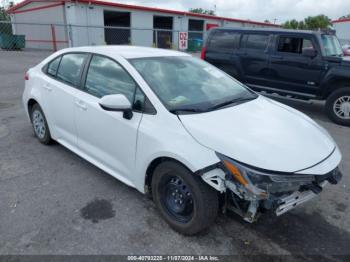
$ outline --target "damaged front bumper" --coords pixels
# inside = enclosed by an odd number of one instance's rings
[[[279,199],[279,204],[275,211],[276,215],[279,216],[289,211],[297,206],[310,200],[317,196],[317,193],[315,193],[311,190],[307,190],[309,191],[302,191],[304,192],[297,191],[287,196],[283,197]],[[322,188],[328,184],[328,181],[323,181],[319,186]]]
[[[281,215],[317,196],[328,183],[337,184],[341,179],[342,175],[338,168],[333,169],[332,171],[324,175],[280,174],[258,171],[240,164],[220,155],[222,162],[208,170],[201,173],[203,180],[225,196],[224,210],[231,210],[238,214],[246,221],[251,223],[256,221],[262,211],[267,210],[273,210],[277,216]]]

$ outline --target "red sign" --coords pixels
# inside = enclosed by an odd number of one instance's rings
[[[206,25],[206,29],[207,31],[211,29],[211,28],[218,27],[218,25],[217,24],[213,24],[207,23]]]
[[[179,48],[180,50],[184,50],[188,48],[188,32],[179,32]]]

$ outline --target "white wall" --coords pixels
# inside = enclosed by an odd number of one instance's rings
[[[13,28],[14,34],[21,35],[25,35],[26,43],[26,47],[29,48],[48,49],[49,50],[53,49],[51,23],[56,25],[54,28],[57,42],[56,44],[58,49],[64,48],[68,46],[68,43],[63,42],[68,41],[68,37],[66,29],[64,25],[64,11],[63,6],[50,7],[52,8],[36,10],[28,12],[20,13],[16,13],[11,15],[11,21],[14,23]],[[51,3],[47,2],[36,2],[27,5],[17,10],[18,11],[45,6]],[[20,24],[25,23],[27,24]]]
[[[238,27],[255,28],[266,28],[273,27],[273,24],[272,26],[266,25],[254,24],[245,22],[225,21],[223,23],[224,28],[225,27]]]
[[[173,47],[178,48],[178,31],[188,31],[188,27],[189,19],[193,19],[204,20],[204,33],[206,33],[206,24],[217,24],[218,26],[239,27],[264,27],[259,25],[254,25],[242,22],[236,22],[213,19],[206,19],[198,17],[184,16],[155,12],[151,12],[107,6],[103,6],[89,5],[80,3],[66,2],[63,6],[59,6],[51,8],[24,13],[15,14],[13,21],[30,22],[52,24],[63,24],[70,25],[65,28],[64,26],[56,27],[56,39],[60,41],[68,40],[70,46],[99,45],[105,45],[104,24],[104,10],[130,12],[131,17],[131,45],[153,46],[153,16],[168,16],[173,17]],[[52,39],[50,26],[33,26],[24,25],[15,27],[16,33],[22,34],[26,34],[27,39],[44,39],[48,41]],[[43,43],[27,42],[29,47],[37,47],[51,49],[53,44],[49,42]],[[34,2],[20,9],[21,10],[50,4],[50,2]],[[57,43],[59,48],[69,45]]]
[[[140,30],[147,28],[152,29],[153,27],[153,13],[149,12],[136,11],[132,11],[131,14],[131,26],[134,30],[131,30],[131,44],[134,45],[145,46],[149,47],[153,45],[153,30]]]
[[[74,4],[66,3],[66,20],[69,27],[71,46],[99,45],[105,44],[104,33],[104,25],[103,10],[101,13],[101,8],[92,6],[91,10],[88,5],[82,4]]]
[[[336,34],[339,39],[340,40],[342,44],[349,43],[350,45],[350,21],[348,22],[344,22],[334,23],[333,26],[336,31]]]

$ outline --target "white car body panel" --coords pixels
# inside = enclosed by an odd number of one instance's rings
[[[329,171],[334,169],[338,166],[340,162],[342,157],[338,147],[336,147],[333,153],[326,159],[320,163],[318,163],[315,165],[306,169],[295,172],[301,174],[322,175],[328,173]]]
[[[78,147],[83,153],[117,173],[121,176],[127,178],[134,168],[135,160],[135,154],[138,128],[142,117],[142,113],[133,113],[133,117],[129,120],[123,119],[123,112],[113,112],[102,109],[99,104],[100,99],[82,91],[78,90],[74,99],[77,105],[75,108],[75,120],[77,132],[78,143]]]
[[[211,165],[218,163],[219,161],[214,151],[203,146],[196,142],[188,132],[183,127],[177,116],[169,113],[168,115],[163,115],[157,114],[157,117],[145,114],[143,117],[139,130],[138,137],[138,146],[136,154],[137,178],[134,180],[138,183],[137,187],[140,191],[144,186],[144,181],[138,179],[145,176],[145,171],[152,161],[160,157],[168,157],[176,160],[184,165],[193,172],[197,171]]]
[[[106,166],[102,163],[98,161],[92,157],[87,154],[86,154],[78,148],[71,145],[62,140],[58,139],[57,142],[58,142],[65,147],[75,153],[81,157],[94,165],[102,170],[116,178],[127,185],[131,187],[135,187],[135,186],[131,181],[120,174],[118,173],[114,170]]]
[[[334,142],[312,123],[306,120],[294,113],[273,103],[268,99],[261,96],[252,101],[224,109],[201,114],[185,115],[181,115],[180,118],[185,127],[199,143],[245,164],[267,170],[292,173],[312,166],[327,158],[333,151],[336,147]]]
[[[147,169],[154,160],[161,157],[167,157],[177,160],[194,172],[219,162],[216,151],[243,163],[269,170],[291,172],[306,169],[301,173],[324,174],[332,170],[339,164],[341,155],[329,134],[301,113],[286,106],[281,106],[262,97],[250,102],[228,108],[207,113],[176,116],[168,111],[137,71],[127,60],[131,58],[161,56],[190,56],[180,52],[158,49],[124,46],[110,46],[108,47],[85,47],[64,49],[48,57],[38,65],[28,71],[29,77],[23,95],[23,103],[28,114],[28,100],[33,99],[39,103],[46,115],[52,138],[93,164],[130,186],[137,188],[140,192],[145,192],[145,178]],[[153,115],[134,112],[132,120],[123,119],[121,112],[107,112],[98,105],[99,99],[75,88],[68,86],[45,75],[40,69],[58,55],[69,52],[85,52],[101,54],[112,58],[121,64],[135,80],[156,109],[157,114]],[[51,91],[44,87],[49,83]]]
[[[50,119],[50,127],[53,133],[52,136],[56,138],[57,140],[66,141],[66,143],[76,146],[77,144],[77,133],[75,121],[74,117],[75,107],[74,102],[74,98],[77,92],[77,89],[63,83],[55,80],[49,77],[44,74],[42,74],[43,81],[40,85],[41,89],[45,95],[44,94],[45,98],[43,102],[45,110],[46,118]]]

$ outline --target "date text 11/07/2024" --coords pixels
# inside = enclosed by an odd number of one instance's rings
[[[127,259],[129,261],[218,261],[220,260],[218,256],[207,255],[191,256],[178,256],[174,255],[168,256],[160,256],[154,255],[156,256],[150,256],[145,255],[141,256],[128,256]]]

